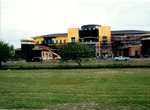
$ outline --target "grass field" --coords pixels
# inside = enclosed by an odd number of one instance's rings
[[[150,109],[150,68],[141,68],[139,69],[85,69],[63,70],[0,70],[0,109],[45,109],[68,110],[87,110],[96,109],[109,110],[107,109],[114,110],[146,110]]]
[[[146,58],[148,59],[140,60],[140,58],[138,62],[138,60],[132,60],[134,59],[127,61],[122,61],[106,60],[99,60],[95,59],[90,61],[83,61],[82,63],[82,67],[103,67],[101,68],[110,67],[128,67],[137,66],[142,67],[149,66],[150,68],[150,59]],[[4,63],[2,66],[2,68],[32,68],[30,69],[35,68],[61,68],[68,67],[66,68],[75,67],[79,67],[79,66],[76,62],[70,61],[67,63],[63,62],[62,64],[61,61],[50,61],[48,62],[28,62],[24,63],[18,62],[12,62]]]

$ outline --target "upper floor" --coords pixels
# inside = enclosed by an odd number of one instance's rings
[[[47,46],[54,47],[54,49],[57,44],[70,43],[79,42],[83,42],[89,44],[96,44],[94,43],[99,42],[104,45],[107,45],[102,47],[108,47],[107,44],[112,44],[113,47],[125,47],[125,48],[130,46],[131,45],[141,45],[141,40],[148,39],[150,35],[147,31],[133,30],[127,30],[111,31],[111,27],[109,26],[104,26],[93,24],[89,24],[91,25],[84,25],[80,28],[68,28],[68,33],[60,33],[44,35],[33,37],[31,38],[34,40],[21,39],[22,44],[36,44],[37,42],[42,45]]]

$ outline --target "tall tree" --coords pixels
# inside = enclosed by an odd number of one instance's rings
[[[78,63],[80,67],[81,65],[81,63],[84,58],[90,58],[94,56],[94,49],[85,44],[81,43],[74,43],[72,44],[68,44],[62,45],[58,47],[58,53],[61,57],[62,61],[67,61],[72,60]]]
[[[14,50],[13,46],[8,44],[9,43],[4,43],[4,42],[0,40],[0,68],[1,66],[1,62],[4,61],[8,61],[14,54]]]

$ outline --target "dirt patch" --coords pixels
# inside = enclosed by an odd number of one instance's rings
[[[50,107],[44,109],[49,110],[87,110],[87,109],[91,110],[95,108],[96,106],[100,106],[100,104],[94,102],[91,102],[87,103],[66,103],[62,104],[50,105]]]
[[[125,72],[125,74],[136,74],[136,72]]]
[[[95,73],[99,74],[114,74],[119,72],[116,71],[100,71]]]

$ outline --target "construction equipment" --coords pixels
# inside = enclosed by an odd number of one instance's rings
[[[48,48],[48,47],[40,45],[38,41],[37,40],[36,45],[37,45],[42,48],[50,52],[54,55],[57,56],[52,60],[60,60],[61,58],[58,54],[54,52],[49,49]]]

